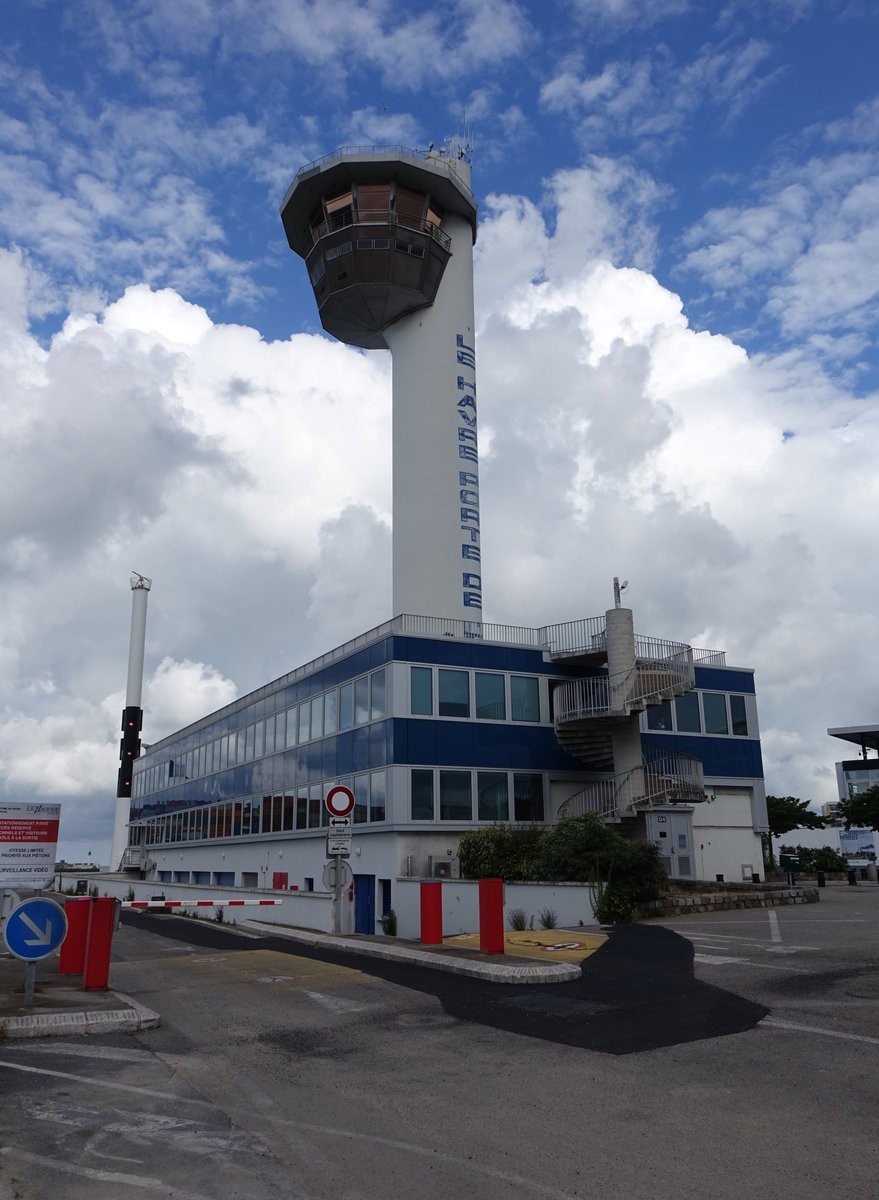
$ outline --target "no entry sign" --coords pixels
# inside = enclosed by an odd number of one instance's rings
[[[355,798],[353,792],[347,787],[339,785],[329,789],[325,799],[325,806],[330,816],[343,817],[348,815],[353,811],[355,804]]]

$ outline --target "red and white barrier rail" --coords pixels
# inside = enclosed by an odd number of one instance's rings
[[[274,906],[282,903],[281,899],[264,899],[256,900],[231,899],[227,900],[176,900],[122,901],[120,906],[124,909],[175,908],[238,906]]]

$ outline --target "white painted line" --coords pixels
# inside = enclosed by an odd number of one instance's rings
[[[208,1107],[213,1107],[209,1101],[155,1090],[117,1083],[99,1078],[85,1077],[75,1074],[29,1066],[22,1064],[0,1060],[0,1068],[4,1067],[22,1072],[55,1077],[85,1084],[91,1087],[98,1086],[163,1099],[171,1100],[177,1103],[193,1104]]]
[[[338,997],[333,997],[316,991],[304,991],[304,994],[330,1012],[349,1013],[365,1011],[372,1006]]]
[[[164,1196],[173,1195],[176,1200],[214,1200],[214,1198],[191,1192],[181,1190],[165,1181],[153,1178],[76,1166],[66,1161],[29,1153],[10,1146],[0,1147],[0,1156],[11,1156],[33,1165],[97,1181],[137,1187],[145,1190],[157,1192]]]
[[[767,1026],[793,1032],[802,1032],[831,1037],[844,1040],[850,1040],[868,1044],[879,1045],[879,1038],[842,1032],[804,1025],[769,1016],[764,1018],[759,1022],[759,1026]]]
[[[773,910],[768,910],[768,915],[770,930],[770,942],[774,944],[779,944],[782,940],[777,913]]]
[[[386,1147],[429,1159],[433,1162],[442,1162],[513,1185],[519,1189],[536,1193],[552,1200],[578,1200],[575,1196],[535,1179],[483,1164],[473,1159],[437,1151],[434,1146],[422,1146],[396,1139],[328,1126],[322,1126],[275,1117],[265,1113],[263,1120],[290,1127],[328,1136],[342,1138]]]
[[[694,956],[694,961],[710,965],[716,965],[739,964],[746,962],[746,959],[739,957],[730,957],[710,955],[696,953]]]
[[[84,1045],[54,1041],[49,1045],[31,1040],[15,1043],[8,1042],[3,1050],[24,1050],[30,1053],[59,1054],[80,1057],[130,1062],[154,1061],[154,1055],[148,1051],[115,1047],[104,1047],[90,1044]]]

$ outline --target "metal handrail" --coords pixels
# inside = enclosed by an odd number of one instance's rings
[[[697,802],[704,800],[704,769],[701,761],[687,754],[671,753],[644,760],[641,765],[607,779],[596,781],[570,797],[559,808],[559,819],[591,812],[605,819],[623,815],[658,803]]]
[[[344,230],[356,231],[360,227],[367,225],[388,226],[391,230],[397,227],[425,234],[447,251],[451,245],[451,237],[435,224],[425,219],[393,213],[388,210],[368,210],[369,216],[359,211],[354,214],[354,219],[345,221],[342,213],[331,214],[329,218],[318,225],[310,227],[314,247],[325,237]]]
[[[399,157],[408,158],[421,163],[428,160],[432,166],[440,168],[444,173],[454,177],[456,184],[468,197],[472,198],[472,191],[455,169],[450,158],[428,151],[422,151],[398,144],[388,145],[348,146],[339,148],[301,167],[295,176],[295,180],[329,163],[347,157],[373,157],[380,159]],[[292,191],[292,186],[287,195]]]

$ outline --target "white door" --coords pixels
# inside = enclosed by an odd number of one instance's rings
[[[663,810],[650,810],[647,814],[647,831],[649,840],[658,848],[662,865],[670,879],[690,879],[694,878],[693,865],[692,809],[668,808]]]

